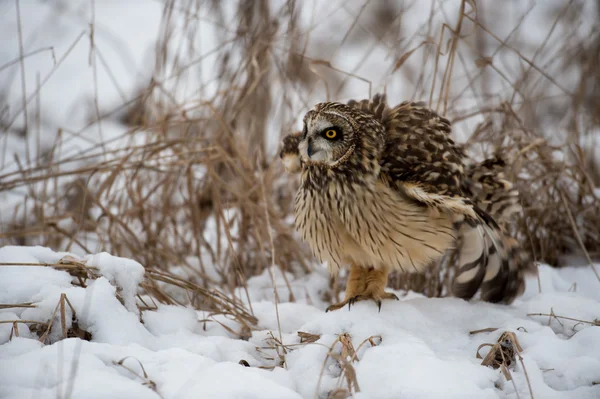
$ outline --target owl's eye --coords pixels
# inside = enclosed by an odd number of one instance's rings
[[[325,130],[324,130],[322,134],[324,137],[330,140],[340,139],[340,134],[337,128],[330,128]]]

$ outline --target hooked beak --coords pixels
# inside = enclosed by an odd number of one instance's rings
[[[313,154],[314,156],[315,151],[311,140],[309,140],[307,148],[307,154],[309,158],[311,158]]]
[[[311,137],[306,141],[302,142],[299,146],[300,154],[301,152],[303,158],[305,157],[304,161],[309,163],[314,162],[321,162],[326,160],[326,152],[322,150],[319,146],[314,144],[314,143]],[[304,147],[305,149],[306,152],[304,152]]]

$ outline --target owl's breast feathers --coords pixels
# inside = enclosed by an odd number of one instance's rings
[[[414,201],[404,199],[376,175],[361,175],[349,173],[341,173],[337,170],[318,165],[304,167],[301,189],[297,192],[295,207],[297,229],[319,259],[328,262],[330,270],[335,271],[339,268],[351,264],[357,264],[419,272],[431,261],[443,255],[444,251],[452,246],[455,239],[451,222],[447,215],[432,208],[424,207]]]

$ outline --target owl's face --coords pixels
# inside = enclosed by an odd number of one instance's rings
[[[339,163],[343,158],[347,158],[354,149],[355,137],[357,133],[357,124],[349,115],[333,105],[340,105],[342,104],[329,103],[319,104],[305,115],[304,121],[303,134],[298,146],[299,152],[303,162],[307,164],[323,164],[332,167]],[[329,104],[333,106],[328,107]]]

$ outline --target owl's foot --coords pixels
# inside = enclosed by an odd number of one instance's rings
[[[367,293],[359,294],[338,303],[332,305],[327,308],[326,311],[327,312],[340,309],[347,305],[348,305],[349,310],[356,302],[368,300],[373,300],[377,304],[379,313],[381,311],[382,301],[386,299],[392,299],[399,300],[399,298],[393,293],[382,291],[384,292],[378,293]]]
[[[356,265],[352,265],[349,274],[346,286],[345,299],[339,303],[333,304],[326,309],[326,312],[337,310],[347,305],[352,298],[363,293],[366,288],[367,276],[369,272],[369,269]]]
[[[375,293],[361,294],[349,299],[348,303],[349,307],[357,302],[367,300],[373,300],[377,304],[379,313],[381,310],[382,300],[387,299],[392,299],[399,300],[399,298],[393,293],[383,291],[383,292],[379,293]]]
[[[350,306],[359,301],[368,300],[372,300],[377,304],[379,312],[381,310],[382,300],[387,299],[393,299],[397,300],[399,299],[395,294],[386,292],[385,290],[388,280],[388,271],[385,269],[368,268],[365,277],[365,287],[364,291],[359,293],[350,299],[349,306]]]
[[[387,284],[388,276],[388,271],[383,269],[365,268],[354,266],[351,268],[346,289],[346,295],[344,301],[329,306],[326,310],[327,312],[339,309],[347,305],[350,307],[357,302],[365,300],[373,300],[378,306],[380,312],[383,299],[391,299],[400,300],[395,294],[386,292],[385,288]]]
[[[338,303],[330,305],[330,306],[326,308],[326,312],[330,312],[331,311],[340,309],[349,304],[350,299],[346,299]]]

